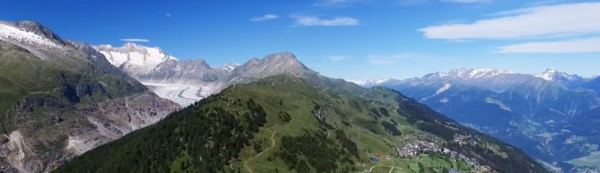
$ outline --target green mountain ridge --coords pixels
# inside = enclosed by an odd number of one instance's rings
[[[513,173],[518,172],[549,172],[520,150],[491,137],[465,127],[417,102],[393,90],[382,88],[365,89],[350,83],[317,75],[309,75],[299,78],[282,75],[276,75],[250,83],[230,86],[221,92],[174,113],[155,124],[130,133],[124,137],[96,148],[59,167],[54,173],[69,172],[252,172],[362,172],[447,172],[450,168],[463,171],[478,170],[483,173],[482,166],[474,167],[462,159],[455,159],[439,152],[426,152],[413,157],[401,159],[396,158],[397,149],[409,143],[425,142],[437,147],[449,149],[485,165],[497,172]],[[378,154],[383,155],[378,162],[370,161]],[[454,136],[464,137],[469,136],[466,142]],[[387,155],[392,155],[391,160],[383,159]]]

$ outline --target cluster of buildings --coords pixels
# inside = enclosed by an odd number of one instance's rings
[[[484,171],[492,170],[489,166],[485,165],[480,165],[476,159],[468,157],[462,154],[455,151],[451,151],[451,150],[447,148],[441,147],[432,142],[415,141],[417,142],[409,142],[404,146],[397,148],[397,156],[400,158],[410,158],[424,152],[431,152],[440,153],[450,157],[454,159],[459,159],[469,164],[474,166],[477,170]]]
[[[404,146],[397,149],[397,153],[398,157],[403,158],[409,158],[413,156],[415,156],[423,152],[427,151],[436,152],[440,152],[442,148],[438,146],[431,142],[427,142],[417,141],[419,142],[412,143],[408,143]]]
[[[469,144],[473,145],[477,145],[478,144],[476,140],[470,135],[463,135],[455,134],[452,142],[454,142],[463,145]]]

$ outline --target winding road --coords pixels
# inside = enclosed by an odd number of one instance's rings
[[[201,92],[202,88],[194,86],[189,85],[173,84],[151,83],[141,83],[152,88],[153,92],[157,94],[159,97],[163,98],[168,99],[182,106],[182,107],[186,107],[203,98],[197,95]]]

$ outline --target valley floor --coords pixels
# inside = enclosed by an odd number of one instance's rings
[[[160,97],[165,98],[177,103],[183,107],[186,107],[203,98],[209,95],[209,93],[202,92],[203,88],[195,86],[179,84],[175,84],[153,83],[142,83],[150,88],[155,93]]]

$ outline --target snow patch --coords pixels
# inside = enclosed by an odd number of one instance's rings
[[[161,53],[159,48],[145,48],[148,54],[147,61],[150,61],[155,63],[162,62],[165,57],[166,57],[165,54]]]
[[[552,81],[554,76],[556,72],[554,69],[549,69],[545,72],[540,74],[536,74],[533,76],[540,78],[541,78],[548,81]]]
[[[449,102],[449,98],[443,98],[439,100],[441,101],[439,102],[445,103]]]
[[[108,58],[110,63],[117,67],[119,67],[120,66],[129,60],[128,55],[124,53],[116,52],[106,52],[102,51],[100,52],[106,55],[108,54],[110,58],[107,57],[107,60]]]
[[[42,36],[36,34],[32,32],[26,31],[19,28],[4,24],[0,24],[0,38],[3,39],[12,40],[16,41],[20,43],[30,44],[34,44],[51,47],[52,48],[61,48],[61,46]]]
[[[476,69],[472,70],[469,72],[469,77],[467,78],[478,78],[486,76],[495,76],[505,74],[513,74],[514,72],[508,70],[491,68],[484,68],[480,69]]]
[[[486,103],[494,104],[498,105],[501,109],[512,112],[511,108],[508,106],[502,103],[501,101],[493,99],[494,98],[486,97],[485,99]]]
[[[134,65],[139,65],[141,66],[145,64],[145,62],[144,64],[145,59],[144,55],[138,52],[130,52],[129,55],[129,59],[128,63]]]
[[[345,81],[349,82],[354,83],[360,86],[364,86],[365,85],[367,81],[363,80],[358,80],[344,79]]]
[[[445,85],[437,90],[435,95],[437,95],[447,90],[451,87],[451,84],[449,83],[445,83],[447,84],[443,84]]]
[[[380,79],[375,81],[375,84],[379,84],[390,81],[392,79],[386,78],[384,79]]]
[[[421,101],[424,101],[429,99],[437,95],[438,95],[443,92],[447,90],[451,87],[451,84],[450,83],[446,83],[446,84],[437,90],[436,93],[430,96],[422,98]]]
[[[389,82],[395,79],[387,78],[382,78],[384,79],[370,80],[356,80],[344,79],[345,81],[357,84],[358,85],[365,87],[366,86],[378,86],[384,83]]]

